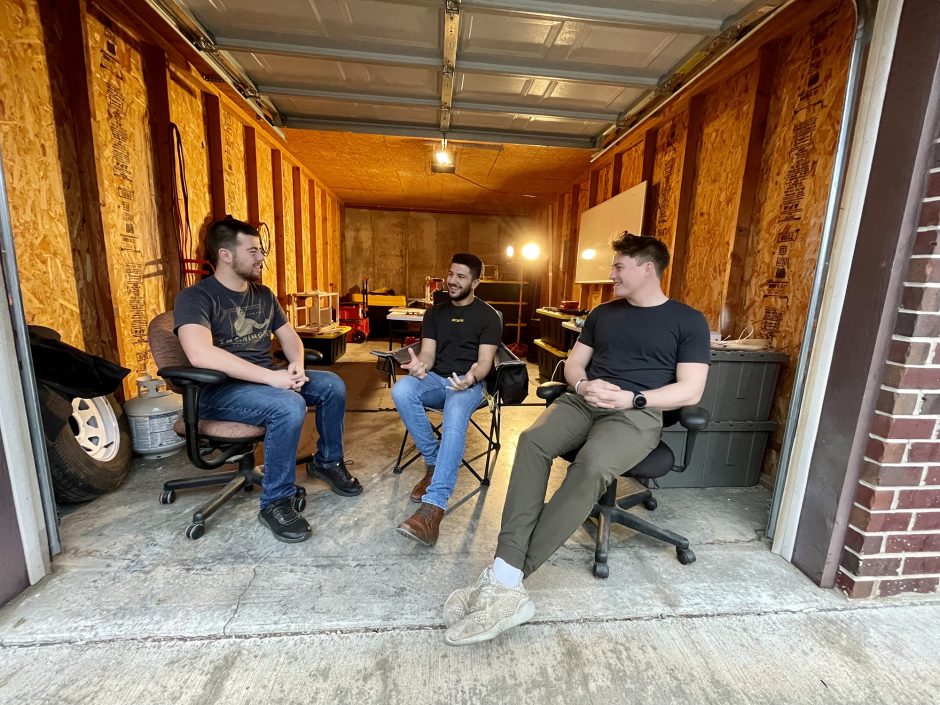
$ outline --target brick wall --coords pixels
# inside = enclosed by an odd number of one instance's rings
[[[934,142],[933,158],[892,340],[883,372],[881,391],[869,432],[869,441],[846,536],[837,583],[850,597],[860,598],[915,593],[940,593],[940,139]]]

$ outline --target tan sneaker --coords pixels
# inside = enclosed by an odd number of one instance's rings
[[[447,645],[454,646],[466,645],[490,640],[507,630],[531,619],[535,614],[535,607],[522,584],[513,588],[497,583],[482,585],[473,606],[465,616],[446,630],[444,640]]]
[[[487,567],[481,574],[475,584],[452,592],[443,605],[443,618],[445,626],[449,628],[465,617],[471,610],[476,602],[479,592],[484,585],[495,585],[497,581],[491,567]]]

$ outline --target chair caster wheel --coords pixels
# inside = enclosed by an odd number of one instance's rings
[[[403,468],[397,466],[393,469],[393,473],[396,474],[402,474],[403,470]]]
[[[601,563],[595,562],[593,566],[593,573],[595,577],[602,579],[607,579],[609,576],[609,566],[605,563]]]
[[[303,512],[306,506],[306,500],[304,496],[298,495],[291,499],[291,505],[294,510],[298,512]]]
[[[205,530],[204,525],[198,524],[191,524],[186,530],[186,537],[194,540],[200,538],[204,534]]]
[[[642,503],[645,509],[649,511],[653,511],[657,508],[658,504],[657,500],[653,496],[643,500]]]
[[[676,550],[677,558],[681,564],[686,565],[693,563],[696,559],[694,552],[690,549],[677,547]]]
[[[166,490],[161,494],[160,501],[161,504],[171,504],[175,501],[176,495],[175,490]]]
[[[307,493],[306,489],[302,486],[299,485],[295,485],[295,497],[305,497]]]
[[[481,486],[486,487],[490,486],[491,483],[489,479],[485,479],[480,482]]]

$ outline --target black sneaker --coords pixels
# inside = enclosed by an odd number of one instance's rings
[[[361,494],[363,489],[358,480],[350,475],[343,460],[328,467],[320,465],[315,459],[307,462],[307,470],[308,476],[325,481],[331,488],[334,493],[344,496],[355,496]]]
[[[292,496],[274,501],[259,511],[259,520],[269,528],[278,540],[291,543],[301,542],[309,538],[312,532],[311,527],[301,514],[294,509]]]

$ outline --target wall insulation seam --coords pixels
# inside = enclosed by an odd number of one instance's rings
[[[775,490],[775,504],[779,499],[779,512],[772,514],[768,534],[773,537],[772,551],[791,561],[809,474],[809,467],[818,431],[823,403],[859,227],[890,68],[903,2],[878,4],[855,123],[862,129],[856,129],[848,155],[848,162],[829,258],[829,263],[818,316],[807,320],[807,332],[815,331],[806,358],[804,393],[801,399],[791,401],[792,446],[788,457],[784,457],[786,438],[781,454],[781,463]],[[833,174],[833,188],[837,187],[837,174]],[[851,85],[846,95],[847,109]],[[794,381],[794,396],[799,381]],[[825,254],[821,243],[820,256]]]
[[[24,391],[23,381],[32,377],[33,369],[26,340],[17,341],[13,327],[13,317],[24,336],[26,327],[16,270],[12,226],[9,214],[2,157],[0,155],[0,243],[4,263],[0,270],[0,284],[8,305],[0,306],[0,390],[0,429],[9,472],[16,515],[29,581],[34,585],[50,571],[50,551],[59,552],[59,545],[56,527],[57,515],[48,468],[43,462],[41,466],[45,476],[46,492],[41,492],[36,460],[37,450],[44,454],[44,443],[35,386],[35,382]],[[31,396],[33,415],[28,415],[25,393]]]

